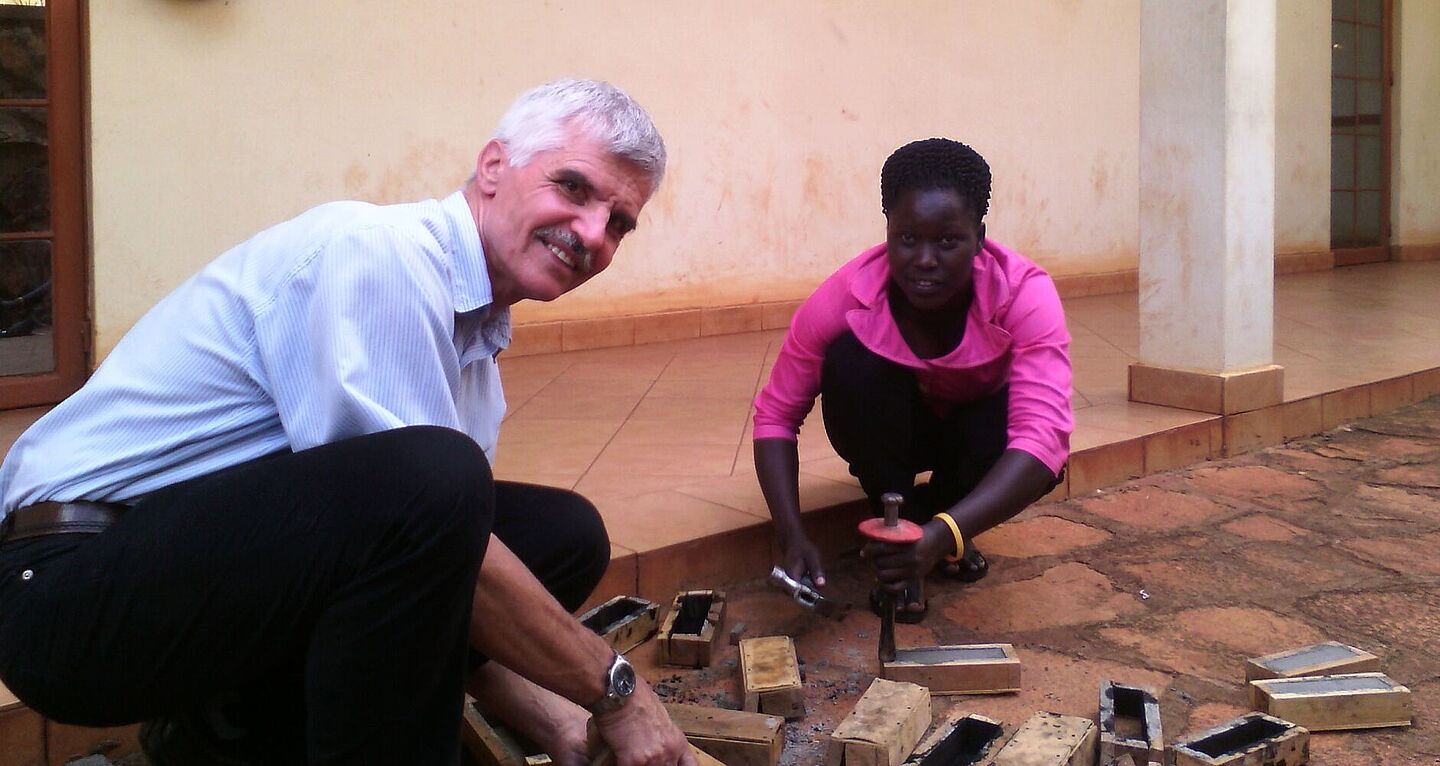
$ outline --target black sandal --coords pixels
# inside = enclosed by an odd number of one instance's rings
[[[977,548],[969,548],[959,562],[947,562],[941,566],[941,573],[949,579],[967,583],[977,582],[988,574],[989,562]]]
[[[905,624],[917,624],[924,620],[928,613],[928,598],[923,604],[923,609],[916,611],[908,608],[909,604],[921,602],[906,601],[896,604],[895,613],[895,622]],[[877,616],[881,616],[882,607],[878,589],[871,589],[869,596],[869,602],[870,610]],[[908,592],[904,595],[908,596]]]

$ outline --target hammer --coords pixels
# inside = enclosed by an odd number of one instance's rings
[[[895,544],[914,544],[922,539],[923,531],[917,524],[898,518],[905,498],[899,493],[889,492],[880,497],[885,512],[883,518],[866,519],[859,524],[860,533],[871,540]],[[896,607],[894,596],[889,590],[882,587],[878,593],[881,610],[881,627],[879,641],[879,658],[882,663],[893,661],[896,655],[894,634],[895,612]]]

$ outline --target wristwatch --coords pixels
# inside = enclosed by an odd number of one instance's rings
[[[628,702],[636,687],[636,677],[634,669],[625,657],[617,652],[605,675],[605,692],[596,703],[587,706],[587,710],[594,716],[599,716],[621,708]]]

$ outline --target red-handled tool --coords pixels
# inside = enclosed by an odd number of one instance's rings
[[[881,499],[884,510],[884,517],[867,519],[858,524],[860,533],[871,540],[894,544],[913,544],[922,540],[923,532],[921,527],[909,521],[898,518],[904,501],[903,495],[894,492],[884,494]],[[881,626],[879,642],[879,656],[881,663],[893,661],[896,655],[894,634],[895,611],[896,607],[894,596],[888,589],[881,587],[878,593],[881,610]]]

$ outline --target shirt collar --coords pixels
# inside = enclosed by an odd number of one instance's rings
[[[472,211],[462,191],[457,191],[440,202],[450,231],[450,241],[447,248],[452,254],[451,275],[455,313],[465,313],[491,304],[494,299],[482,245]]]

